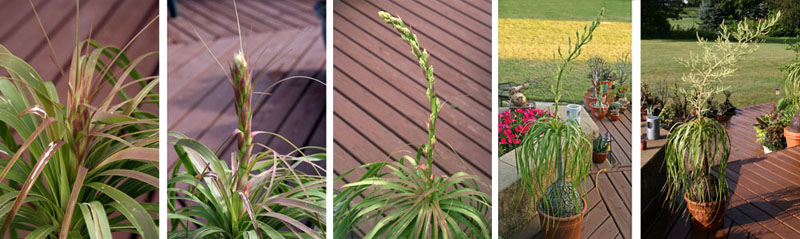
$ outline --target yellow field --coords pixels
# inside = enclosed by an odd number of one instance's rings
[[[575,31],[582,30],[584,26],[590,23],[589,21],[574,21],[532,19],[500,18],[498,23],[499,27],[499,58],[509,58],[531,60],[552,60],[555,52],[559,46],[566,49],[568,41],[567,36],[575,37]],[[624,54],[631,51],[632,41],[632,24],[628,22],[602,22],[595,32],[592,42],[583,48],[583,52],[579,60],[585,60],[592,56],[598,55],[609,61],[615,61]]]

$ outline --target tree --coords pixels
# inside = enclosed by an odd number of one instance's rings
[[[671,26],[668,19],[679,19],[681,18],[680,14],[684,12],[683,7],[684,9],[685,4],[683,0],[643,0],[641,8],[642,24],[642,38],[655,38],[671,30]]]
[[[766,0],[769,9],[773,12],[781,11],[782,17],[772,35],[777,36],[800,36],[800,5],[797,0]]]
[[[763,0],[703,0],[703,1],[698,12],[701,22],[701,28],[707,30],[717,30],[723,21],[740,21],[744,19],[763,19],[768,16],[769,11],[767,3]]]

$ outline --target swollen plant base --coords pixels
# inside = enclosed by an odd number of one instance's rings
[[[542,221],[542,232],[543,238],[548,239],[562,238],[565,239],[578,239],[581,237],[582,229],[582,222],[588,208],[585,200],[582,196],[581,198],[583,205],[582,210],[579,214],[569,217],[556,217],[546,214],[540,207],[536,207],[539,217],[541,223]]]
[[[705,203],[692,201],[684,194],[684,198],[687,205],[687,209],[691,216],[692,229],[704,232],[711,232],[720,229],[723,223],[724,213],[726,207],[727,201],[723,200],[716,201]]]

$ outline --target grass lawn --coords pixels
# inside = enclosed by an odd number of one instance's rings
[[[605,21],[631,22],[632,4],[631,0],[499,0],[498,4],[499,18],[530,18],[560,20],[575,20],[590,21],[594,19],[602,7],[606,8]]]
[[[734,105],[739,106],[745,106],[777,101],[780,97],[775,95],[775,88],[782,84],[785,74],[777,68],[790,62],[794,56],[792,52],[785,50],[786,44],[782,43],[784,39],[771,38],[765,43],[761,44],[759,50],[753,54],[746,57],[739,62],[739,69],[730,77],[724,80],[723,84],[730,87],[730,91],[734,93],[731,98]],[[641,46],[642,54],[641,61],[642,83],[653,84],[663,79],[670,85],[680,81],[681,76],[687,70],[684,66],[678,63],[675,59],[679,57],[686,57],[691,50],[696,52],[700,50],[695,41],[681,40],[642,40]]]
[[[695,27],[699,27],[700,21],[698,14],[699,8],[695,7],[688,7],[684,9],[685,13],[681,14],[682,18],[679,20],[669,19],[671,25],[684,29]]]
[[[541,61],[510,59],[501,59],[499,61],[499,83],[511,81],[519,83],[529,80],[534,80],[534,85],[526,92],[526,96],[531,100],[553,102],[554,96],[551,92],[550,87],[556,67],[552,61]],[[572,64],[571,70],[565,75],[561,102],[566,103],[583,103],[582,93],[591,87],[591,82],[588,76],[590,70],[585,61],[577,61]]]

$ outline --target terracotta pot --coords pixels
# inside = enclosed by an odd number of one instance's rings
[[[687,204],[687,208],[691,215],[692,227],[695,230],[703,232],[711,232],[720,229],[723,223],[726,201],[722,200],[707,203],[695,202],[691,200],[684,193],[684,198]]]
[[[584,206],[582,212],[577,215],[569,217],[554,217],[546,214],[536,206],[538,214],[539,214],[540,222],[549,222],[545,225],[543,224],[542,232],[543,238],[548,239],[558,238],[569,239],[578,239],[581,237],[582,227],[582,222],[583,218],[586,213],[588,206],[585,199],[581,198]]]
[[[595,107],[593,103],[590,107],[589,106],[591,112],[590,112],[592,117],[596,120],[600,121],[604,119],[606,114],[607,114],[608,109],[608,105],[607,104],[602,107],[603,108],[597,107]]]
[[[785,128],[784,131],[784,135],[786,139],[787,144],[787,148],[793,147],[796,146],[800,146],[800,132],[793,132]]]
[[[613,121],[611,122],[618,121],[620,117],[619,112],[620,110],[618,109],[614,109],[616,110],[610,110],[608,114],[609,120]]]
[[[596,163],[602,163],[606,161],[608,153],[593,153],[592,158],[593,162]]]
[[[593,94],[589,91],[583,95],[584,101],[584,107],[588,108],[591,105],[595,103],[598,99],[598,98],[590,96]]]

